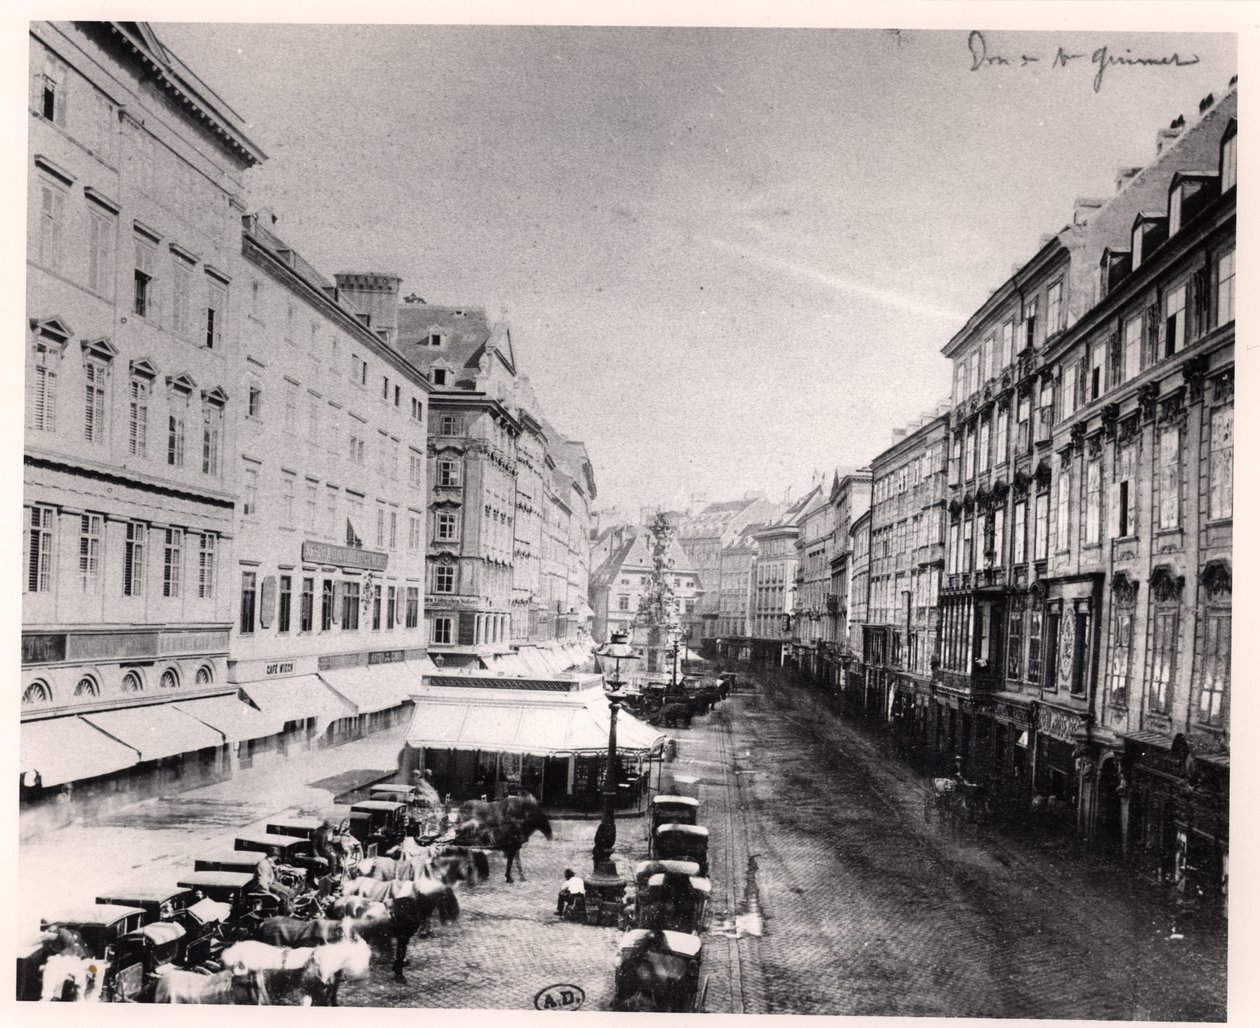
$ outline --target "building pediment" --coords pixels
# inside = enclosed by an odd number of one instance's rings
[[[82,349],[85,354],[109,361],[117,357],[119,352],[106,336],[90,340],[86,340],[81,343]]]
[[[197,383],[186,371],[167,377],[166,381],[168,389],[177,392],[190,395],[197,389]]]
[[[130,362],[129,368],[131,375],[147,378],[150,380],[155,380],[158,374],[158,369],[150,359],[146,357],[142,357]]]
[[[54,340],[64,346],[67,341],[75,334],[72,328],[59,314],[49,317],[40,319],[32,318],[29,323],[32,331],[37,337]]]

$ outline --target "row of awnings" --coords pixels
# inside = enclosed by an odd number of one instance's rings
[[[589,649],[576,643],[560,646],[522,646],[510,653],[481,657],[488,670],[516,675],[545,677],[558,674],[583,663],[589,658]]]
[[[404,703],[421,684],[424,672],[433,670],[429,663],[401,662],[391,664],[328,670],[315,674],[265,680],[241,685],[235,694],[105,710],[23,723],[21,731],[21,770],[30,783],[36,774],[44,787],[111,774],[141,763],[279,734],[288,722],[313,718],[325,725],[337,719],[378,712]]]
[[[413,697],[415,706],[405,742],[414,748],[511,753],[548,757],[594,755],[608,752],[610,708],[600,687],[577,692],[533,692],[528,695],[506,696],[501,691],[433,686]],[[662,750],[667,737],[623,710],[617,720],[617,750],[634,755],[650,755]]]

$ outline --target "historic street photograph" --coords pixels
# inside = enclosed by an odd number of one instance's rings
[[[1038,1019],[1222,1022],[1242,1017],[1229,974],[1229,868],[1239,30],[1257,5],[1185,5],[1169,27],[1119,5],[1047,4],[1035,28],[1011,20],[1015,5],[940,5],[929,28],[905,6],[834,8],[835,25],[794,23],[805,7],[790,2],[726,16],[689,4],[647,25],[641,5],[523,10],[514,25],[481,14],[363,11],[364,25],[260,5],[252,21],[17,21],[27,32],[25,323],[22,374],[21,646],[15,994],[18,1001]]]

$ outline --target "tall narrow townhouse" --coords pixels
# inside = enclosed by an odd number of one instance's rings
[[[236,112],[162,44],[151,26],[138,22],[36,23],[30,25],[26,390],[23,479],[22,812],[24,831],[78,816],[99,805],[123,802],[226,773],[230,728],[206,712],[232,691],[228,667],[235,498],[239,486],[232,461],[232,421],[242,400],[230,378],[238,295],[231,271],[239,238],[242,172],[264,159]]]
[[[871,472],[864,468],[834,480],[828,501],[833,510],[831,554],[828,562],[830,585],[826,600],[827,616],[830,622],[829,641],[824,649],[825,683],[832,689],[843,689],[848,668],[857,658],[849,643],[850,612],[848,607],[849,583],[852,572],[851,528],[856,518],[870,508]]]
[[[241,485],[233,574],[233,638],[230,680],[281,729],[273,738],[243,741],[237,756],[243,765],[275,759],[292,749],[341,743],[401,721],[426,663],[425,596],[426,446],[429,384],[393,345],[398,278],[387,275],[323,275],[279,236],[272,215],[245,217],[238,258],[240,344],[233,366],[233,386],[240,398],[233,457]]]

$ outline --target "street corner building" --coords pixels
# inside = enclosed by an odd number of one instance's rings
[[[554,429],[516,365],[508,325],[487,323],[483,308],[434,307],[401,292],[400,277],[384,272],[321,273],[288,244],[274,212],[250,212],[243,173],[266,159],[237,113],[170,51],[148,23],[34,23],[30,29],[26,388],[23,495],[23,620],[21,686],[21,830],[24,838],[102,809],[232,776],[238,771],[396,727],[400,738],[416,692],[440,664],[548,677],[589,660],[590,505],[597,492],[586,446]]]

